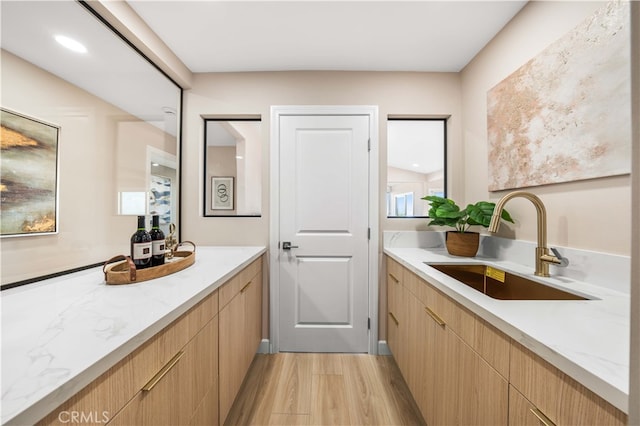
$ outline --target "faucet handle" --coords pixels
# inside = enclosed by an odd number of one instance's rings
[[[569,259],[566,259],[568,258],[562,256],[556,248],[552,247],[550,249],[553,254],[557,260],[557,262],[553,262],[556,266],[565,267],[569,265]]]

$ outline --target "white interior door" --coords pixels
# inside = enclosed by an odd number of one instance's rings
[[[279,351],[320,352],[368,352],[369,286],[368,282],[369,248],[369,115],[348,115],[298,116],[280,116],[279,159],[280,172],[279,181],[280,204],[279,209]]]

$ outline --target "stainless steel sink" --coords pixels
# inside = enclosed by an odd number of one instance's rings
[[[424,262],[428,265],[480,292],[495,299],[506,300],[589,300],[588,298],[555,288],[484,264],[441,264]]]

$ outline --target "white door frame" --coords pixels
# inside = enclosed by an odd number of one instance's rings
[[[269,239],[270,277],[270,353],[279,353],[279,251],[280,187],[279,179],[280,161],[279,145],[280,135],[280,117],[288,115],[364,115],[369,117],[370,148],[369,163],[369,224],[370,230],[369,253],[368,283],[370,328],[369,333],[369,354],[377,354],[378,330],[378,313],[379,285],[378,281],[379,211],[379,193],[378,106],[271,106],[270,168],[270,235]]]

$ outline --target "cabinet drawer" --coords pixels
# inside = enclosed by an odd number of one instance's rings
[[[112,418],[168,361],[198,333],[218,311],[218,293],[214,292],[138,348],[72,397],[43,419],[37,423],[42,425],[57,424],[67,424],[69,419],[59,414],[63,412],[96,413],[101,415],[92,415],[91,420],[96,420],[96,424],[104,423],[102,413],[107,417]]]
[[[411,274],[414,278],[405,280],[407,287],[415,288],[416,296],[434,313],[445,323],[447,327],[478,353],[482,358],[504,377],[508,379],[509,369],[509,356],[511,340],[501,332],[426,282],[413,274]],[[418,282],[418,286],[410,284],[414,281]]]
[[[519,344],[513,343],[511,352],[510,371],[510,382],[519,392],[556,425],[570,424],[575,425],[626,425],[628,416],[562,372]]]
[[[262,271],[262,256],[254,261],[248,266],[229,280],[219,288],[219,305],[220,309],[227,305],[231,300],[236,295],[251,281],[254,276]]]
[[[391,280],[396,283],[401,283],[404,268],[398,262],[391,258],[387,256],[387,260],[386,264],[387,270],[386,269],[387,275],[387,281]]]

